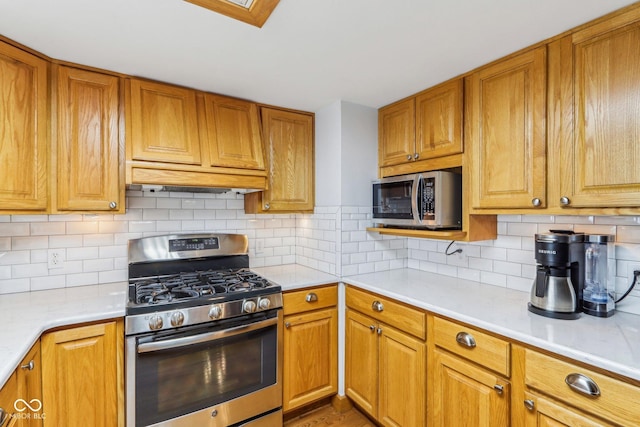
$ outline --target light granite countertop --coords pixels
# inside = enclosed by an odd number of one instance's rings
[[[344,277],[343,282],[402,301],[420,308],[474,325],[512,339],[560,354],[640,381],[640,316],[619,312],[606,320],[585,315],[574,321],[549,319],[529,313],[526,308],[528,294],[522,292],[409,269],[400,269],[391,271]],[[108,284],[23,293],[0,295],[0,386],[4,384],[33,344],[43,332],[56,327],[121,317],[125,314],[127,283]],[[341,278],[303,266],[292,264],[283,266],[251,268],[257,273],[282,286],[283,291],[338,282]]]
[[[528,293],[410,269],[399,269],[383,272],[366,274],[341,278],[343,282],[422,308],[428,311],[467,323],[524,343],[562,355],[640,381],[640,316],[621,312],[617,312],[609,318],[599,318],[583,314],[578,320],[551,319],[531,313],[527,309]]]

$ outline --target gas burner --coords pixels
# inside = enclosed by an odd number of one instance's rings
[[[182,273],[144,279],[133,284],[135,291],[135,297],[131,300],[137,305],[154,304],[202,298],[209,298],[213,296],[223,296],[227,294],[242,293],[264,289],[273,285],[267,280],[245,268],[239,269],[207,270]]]

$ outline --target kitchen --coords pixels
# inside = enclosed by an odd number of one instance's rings
[[[232,191],[221,195],[212,194],[131,190],[127,191],[127,210],[125,214],[12,215],[0,216],[0,248],[5,253],[0,260],[0,292],[8,294],[47,289],[71,288],[98,283],[104,284],[127,281],[127,243],[130,239],[152,234],[213,230],[247,234],[251,243],[249,252],[252,268],[271,267],[295,263],[338,277],[406,268],[437,273],[528,293],[534,276],[533,235],[551,228],[569,228],[590,233],[611,233],[617,236],[617,290],[622,293],[629,284],[628,271],[640,258],[634,233],[637,220],[636,216],[531,215],[510,214],[498,216],[497,238],[473,243],[458,242],[453,248],[463,248],[463,253],[448,257],[444,254],[448,241],[384,236],[364,230],[372,225],[370,217],[370,181],[377,177],[377,109],[339,100],[315,111],[316,205],[313,213],[303,214],[254,215],[244,213],[244,196]],[[622,311],[639,314],[636,291],[618,308]],[[52,259],[51,250],[57,253],[57,263]],[[335,153],[340,153],[337,169]],[[348,161],[357,156],[358,162]]]

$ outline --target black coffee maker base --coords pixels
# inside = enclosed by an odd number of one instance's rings
[[[528,303],[528,310],[531,312],[545,317],[557,319],[570,320],[578,319],[580,316],[580,312],[557,312],[545,310],[534,306],[530,303]]]

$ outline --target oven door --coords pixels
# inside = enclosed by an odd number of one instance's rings
[[[127,426],[226,426],[253,418],[271,411],[277,411],[282,405],[281,365],[282,361],[282,309],[259,314],[177,331],[128,337],[126,342],[127,362]]]

